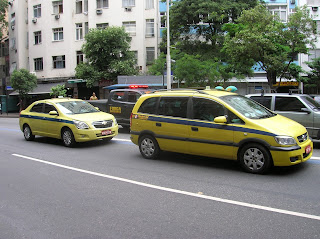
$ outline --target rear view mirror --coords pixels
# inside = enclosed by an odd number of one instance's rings
[[[224,116],[219,116],[215,118],[214,119],[215,124],[216,123],[220,123],[225,124],[227,123],[227,118]]]
[[[51,111],[50,110],[49,115],[58,115],[58,112],[56,111]]]
[[[305,112],[309,114],[312,112],[307,108],[301,108],[302,113],[303,112]]]

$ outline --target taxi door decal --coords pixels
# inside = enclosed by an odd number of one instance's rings
[[[110,106],[110,113],[114,113],[121,114],[121,107],[118,107]]]

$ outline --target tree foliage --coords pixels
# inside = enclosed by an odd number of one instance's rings
[[[6,14],[8,7],[8,1],[6,0],[0,0],[0,40],[3,39],[3,35],[6,31],[7,33],[7,28],[8,24],[6,18]]]
[[[103,30],[99,29],[91,29],[85,37],[86,43],[83,44],[82,49],[88,62],[80,64],[76,67],[76,77],[87,80],[87,86],[92,87],[94,83],[104,79],[111,80],[116,80],[118,75],[133,75],[137,73],[135,67],[135,58],[134,53],[130,51],[130,45],[131,39],[128,33],[125,32],[124,28],[116,27],[109,27]]]
[[[316,30],[314,22],[310,17],[306,7],[296,8],[296,12],[290,15],[287,23],[283,23],[277,18],[272,15],[264,5],[260,4],[254,8],[249,10],[245,10],[241,16],[236,21],[236,23],[231,23],[225,24],[224,30],[228,32],[224,45],[224,51],[237,71],[249,73],[251,68],[258,65],[262,70],[266,71],[269,85],[271,86],[276,83],[277,77],[290,79],[295,78],[299,79],[299,74],[301,71],[301,67],[297,67],[294,63],[296,57],[298,53],[308,53],[308,45],[313,45],[316,40]]]
[[[312,62],[307,62],[307,64],[310,68],[310,70],[311,71],[307,72],[308,77],[306,78],[304,78],[303,82],[305,83],[305,87],[309,87],[310,88],[315,87],[318,89],[319,84],[320,86],[320,58],[316,58],[311,61]]]
[[[59,84],[51,88],[51,90],[50,95],[54,97],[62,96],[65,97],[67,92],[67,91],[64,86],[65,85],[61,85]]]

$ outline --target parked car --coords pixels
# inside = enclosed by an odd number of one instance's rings
[[[118,125],[116,120],[113,115],[97,110],[95,107],[85,101],[76,99],[66,98],[58,98],[56,99],[51,99],[36,101],[20,113],[19,124],[24,136],[27,141],[34,140],[36,134],[37,135],[61,139],[66,147],[72,147],[76,142],[82,142],[100,139],[103,139],[108,141],[118,134]]]
[[[313,144],[308,135],[306,128],[300,124],[283,116],[276,114],[252,100],[243,96],[226,91],[212,90],[185,90],[161,91],[143,95],[138,100],[133,109],[131,117],[131,139],[134,144],[138,145],[142,156],[148,159],[156,158],[161,150],[220,158],[238,160],[245,170],[252,173],[266,173],[271,166],[288,166],[298,164],[310,159],[313,149]]]
[[[101,110],[114,115],[118,123],[119,124],[124,127],[130,127],[130,116],[133,108],[135,104],[141,95],[154,91],[150,89],[140,88],[136,88],[134,89],[120,89],[112,90],[109,94],[108,99],[94,100],[88,100],[89,103],[97,107]]]
[[[320,139],[320,103],[317,102],[308,95],[302,94],[276,93],[267,93],[263,94],[250,94],[245,96],[254,100],[275,112],[298,122],[306,127],[311,138]]]

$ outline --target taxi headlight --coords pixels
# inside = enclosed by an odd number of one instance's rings
[[[117,121],[114,117],[113,121],[114,119],[114,126],[118,125],[117,124]]]
[[[73,120],[75,121],[73,121],[75,125],[78,129],[89,129],[89,128],[88,124],[82,121]]]
[[[293,137],[289,136],[275,136],[275,139],[278,144],[283,145],[294,145],[296,144],[296,140]]]

